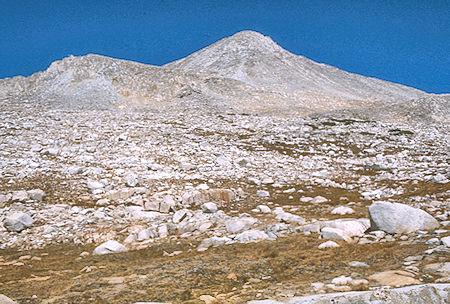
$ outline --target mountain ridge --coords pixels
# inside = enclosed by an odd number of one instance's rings
[[[296,55],[282,48],[269,37],[253,31],[242,31],[221,40],[181,59],[162,66],[158,66],[93,54],[82,56],[70,56],[54,62],[44,71],[36,73],[28,77],[21,76],[0,80],[0,96],[21,99],[32,99],[38,103],[57,108],[96,109],[136,106],[160,106],[173,105],[179,101],[207,105],[211,107],[222,106],[239,111],[262,113],[305,114],[355,108],[378,107],[417,99],[429,95],[425,92],[399,84],[347,72],[323,63],[319,63],[300,55]]]

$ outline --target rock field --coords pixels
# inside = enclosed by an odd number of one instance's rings
[[[325,112],[303,115],[252,113],[241,108],[208,106],[196,99],[180,99],[164,106],[114,107],[102,110],[49,107],[26,96],[20,98],[8,91],[0,100],[0,303],[33,303],[283,303],[326,303],[344,298],[350,303],[449,303],[450,263],[450,129],[448,123],[425,119],[407,120],[381,119],[366,109],[364,120],[358,112]],[[206,70],[198,67],[200,59],[195,56],[171,65],[179,69],[198,69],[203,73],[219,73],[216,62]],[[403,88],[402,94],[420,94]]]

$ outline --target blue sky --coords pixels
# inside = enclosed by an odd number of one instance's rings
[[[22,75],[26,76],[45,69],[52,62],[72,54],[81,55],[92,53],[159,65],[184,57],[224,37],[229,36],[240,30],[251,29],[270,36],[276,42],[289,51],[348,71],[404,84],[435,93],[450,93],[450,0],[347,1],[343,0],[251,1],[201,1],[161,1],[113,1],[58,1],[0,0],[0,78]]]

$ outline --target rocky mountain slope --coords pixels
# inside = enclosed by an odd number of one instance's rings
[[[409,104],[413,100],[427,98],[428,94],[413,88],[380,80],[346,72],[331,66],[313,61],[303,56],[295,55],[283,49],[268,37],[252,31],[243,31],[215,43],[185,58],[160,67],[95,55],[76,57],[72,56],[53,63],[46,71],[37,73],[27,78],[21,77],[0,80],[0,97],[14,98],[18,100],[37,103],[46,107],[73,109],[105,109],[113,107],[145,106],[164,107],[200,105],[212,108],[232,110],[250,113],[301,114],[359,108],[363,109],[385,107],[399,103]],[[389,110],[397,111],[396,106]]]
[[[448,303],[450,286],[450,123],[450,95],[427,94],[414,89],[341,71],[286,52],[264,35],[244,31],[174,63],[161,67],[93,55],[66,58],[31,76],[0,80],[0,303],[36,304],[225,303],[341,303]]]

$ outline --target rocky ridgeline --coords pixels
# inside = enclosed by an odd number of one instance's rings
[[[312,283],[309,293],[353,292],[344,296],[351,303],[367,300],[402,304],[400,298],[412,299],[418,293],[425,299],[447,299],[449,278],[450,214],[449,128],[443,119],[448,113],[446,96],[428,95],[417,90],[344,72],[289,53],[268,38],[254,32],[244,32],[223,40],[186,58],[163,67],[154,67],[92,55],[79,58],[71,57],[55,63],[47,71],[28,77],[0,81],[0,187],[0,249],[25,251],[59,244],[94,245],[95,249],[83,252],[79,258],[124,252],[186,241],[193,246],[162,254],[171,258],[186,252],[206,255],[212,248],[243,243],[272,242],[295,235],[313,237],[319,241],[313,248],[321,252],[336,252],[350,246],[363,247],[387,243],[393,246],[421,246],[420,254],[406,257],[400,269],[379,269],[363,275],[358,270],[374,267],[360,260],[347,263],[348,274]],[[342,296],[326,296],[272,300],[251,303],[324,303]],[[419,285],[425,282],[437,284],[399,290],[369,289],[381,286]],[[0,266],[24,267],[27,259],[4,262],[0,256]],[[295,114],[300,109],[327,113],[301,117]],[[206,303],[221,303],[220,297],[205,295],[200,300]],[[419,117],[409,107],[420,105],[424,115]],[[292,101],[300,96],[308,100],[293,106]],[[244,289],[263,280],[253,278]],[[275,90],[281,80],[287,85]],[[137,104],[149,106],[127,108]],[[337,107],[328,107],[331,100]]]

